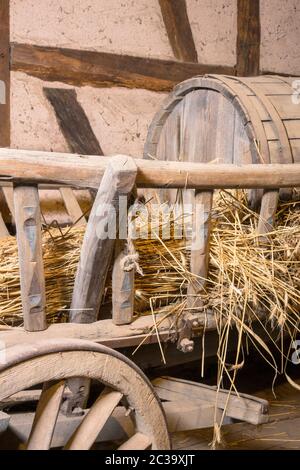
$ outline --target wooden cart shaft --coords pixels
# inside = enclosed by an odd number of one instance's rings
[[[256,164],[242,165],[222,164],[218,165],[210,164],[183,162],[149,161],[141,159],[134,159],[137,166],[137,174],[136,183],[138,187],[147,188],[189,188],[203,190],[234,188],[258,188],[267,189],[295,187],[300,186],[300,164]],[[107,157],[89,156],[69,154],[7,149],[0,149],[0,181],[22,184],[46,184],[65,185],[79,188],[98,189],[102,177],[111,159]]]

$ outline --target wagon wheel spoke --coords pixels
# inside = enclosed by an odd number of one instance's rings
[[[69,440],[65,447],[68,450],[83,450],[88,449],[92,446],[100,432],[123,396],[120,392],[113,391],[104,395],[100,395],[89,411],[88,413]]]
[[[27,444],[27,450],[46,450],[50,448],[51,443],[57,419],[65,387],[65,381],[61,381],[59,382],[46,384],[42,392],[36,411],[30,435]]]
[[[149,437],[143,434],[138,432],[131,437],[123,444],[117,449],[120,450],[145,450],[149,448],[152,442],[151,441]]]

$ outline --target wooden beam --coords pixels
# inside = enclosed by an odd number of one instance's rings
[[[17,235],[20,275],[22,306],[24,321],[24,327],[26,331],[38,331],[45,330],[47,326],[46,315],[45,280],[42,253],[41,226],[41,217],[38,191],[37,187],[25,186],[19,186],[14,189],[14,200]]]
[[[190,400],[191,402],[199,400],[202,404],[205,401],[212,404],[218,408],[226,411],[226,415],[232,418],[244,421],[256,425],[264,423],[269,420],[268,413],[269,409],[269,405],[267,401],[257,397],[244,394],[237,395],[233,392],[229,393],[229,390],[217,389],[217,387],[209,386],[203,384],[181,379],[170,377],[159,377],[152,382],[158,395],[161,399],[184,402]]]
[[[172,402],[164,402],[162,405],[165,411],[169,432],[177,432],[190,430],[213,426],[215,419],[220,420],[221,414],[220,410],[215,411],[215,406],[210,404],[200,403],[198,401]],[[131,417],[127,415],[124,407],[118,406],[113,412],[102,430],[96,438],[95,442],[106,442],[119,440],[122,441],[132,435],[134,431],[134,426]],[[74,433],[89,411],[87,408],[82,415],[76,415],[66,416],[60,413],[58,416],[56,427],[51,446],[53,448],[63,447]],[[0,430],[3,422],[3,430],[9,425],[9,430],[23,442],[28,440],[34,419],[34,413],[30,412],[20,413],[13,413],[10,417],[6,414],[0,415]]]
[[[108,87],[119,86],[131,88],[142,88],[155,91],[170,91],[174,85],[193,76],[212,73],[217,74],[235,75],[235,68],[227,66],[207,65],[139,57],[100,52],[21,44],[13,43],[11,47],[11,66],[13,71],[20,71],[47,81],[58,81],[78,86],[88,85],[95,87]]]
[[[54,110],[58,123],[69,148],[70,152],[88,155],[103,155],[103,152],[95,135],[85,112],[78,100],[76,91],[72,89],[50,88],[45,87],[43,90],[46,97],[52,106]]]
[[[9,0],[0,0],[0,113],[1,117],[0,126],[0,147],[10,147],[10,64],[10,25],[9,4]]]
[[[90,323],[96,321],[101,303],[106,281],[106,278],[112,257],[114,248],[117,231],[117,224],[125,220],[119,220],[119,196],[129,196],[135,183],[137,169],[133,159],[130,157],[117,157],[110,160],[109,164],[105,172],[97,193],[90,216],[82,246],[80,259],[75,279],[74,287],[71,306],[70,321],[76,323]],[[124,218],[127,220],[127,210]]]
[[[163,19],[171,46],[175,57],[180,61],[198,63],[198,58],[197,53],[190,24],[187,11],[186,0],[159,0],[159,2]]]
[[[187,300],[188,304],[188,308],[193,310],[193,313],[198,308],[203,306],[203,296],[205,288],[208,270],[209,256],[209,249],[211,225],[211,215],[213,200],[213,191],[196,191],[194,199],[193,222],[193,237],[191,249],[190,266],[191,273],[192,273],[198,277],[189,282],[188,289],[188,296]]]
[[[300,187],[300,164],[250,164],[244,165],[224,164],[214,165],[202,163],[134,159],[137,169],[137,176],[136,183],[139,188],[179,188],[209,190],[213,189],[244,188],[272,189],[296,187]],[[110,163],[111,159],[106,157],[84,156],[59,153],[6,149],[0,149],[0,169],[1,181],[5,181],[21,183],[65,185],[75,187],[94,189],[98,189],[104,173]],[[120,155],[116,158],[130,158]]]
[[[237,0],[237,76],[252,76],[259,75],[260,65],[260,0]]]

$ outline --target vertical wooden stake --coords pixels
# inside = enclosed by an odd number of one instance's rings
[[[203,292],[205,285],[205,280],[207,277],[209,257],[209,252],[210,224],[213,198],[213,191],[196,191],[194,202],[195,205],[193,223],[193,243],[196,236],[197,238],[197,247],[191,251],[191,272],[199,277],[199,279],[195,279],[194,282],[189,283],[188,290],[188,308],[197,310],[196,309],[203,306],[203,302],[201,298],[201,291]],[[202,217],[198,215],[200,210]]]
[[[38,188],[33,186],[19,186],[14,189],[15,219],[16,223],[20,273],[22,303],[24,320],[24,326],[27,331],[38,331],[46,329],[47,326],[45,308],[46,303],[45,298],[45,281],[42,254],[41,225],[41,217],[39,201]]]
[[[134,308],[134,285],[135,271],[134,267],[128,271],[124,270],[123,264],[128,254],[125,240],[117,240],[115,248],[115,257],[112,278],[112,293],[113,315],[112,314],[113,323],[117,325],[122,325],[131,323],[133,318]]]
[[[77,323],[90,323],[96,321],[104,290],[107,274],[112,257],[117,233],[108,235],[109,228],[117,224],[119,216],[119,196],[124,195],[128,196],[131,192],[136,181],[137,168],[133,158],[119,155],[111,159],[102,179],[100,185],[89,219],[81,251],[81,255],[75,280],[71,308],[70,321]]]

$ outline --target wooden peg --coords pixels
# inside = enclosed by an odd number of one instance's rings
[[[38,188],[34,186],[17,186],[14,190],[15,219],[16,223],[19,260],[20,272],[21,292],[25,331],[36,331],[45,330],[47,326],[45,304],[46,306],[45,291],[45,283],[42,253],[41,224],[41,217],[39,201]]]

